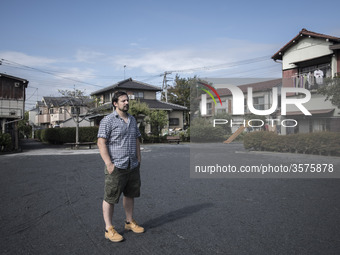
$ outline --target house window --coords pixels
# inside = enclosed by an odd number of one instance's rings
[[[179,118],[169,118],[169,125],[172,126],[178,126],[179,124]]]
[[[52,108],[50,108],[49,111],[50,114],[53,114],[54,113],[54,109]]]
[[[264,110],[265,108],[264,97],[254,97],[253,100],[253,105],[255,109],[260,110]]]
[[[110,94],[111,93],[107,93],[105,94],[104,95],[104,103],[110,102],[111,101]]]
[[[61,108],[59,108],[59,114],[62,114],[63,113],[63,109]]]
[[[212,103],[207,103],[207,115],[212,115]]]
[[[144,92],[134,92],[135,99],[139,99],[137,98],[142,99],[144,98]]]
[[[226,109],[217,109],[217,114],[225,114],[226,113]]]
[[[71,107],[71,114],[78,114],[76,113],[80,114],[80,107]]]
[[[329,131],[330,129],[330,123],[329,119],[323,118],[321,119],[316,119],[310,120],[309,126],[310,132],[316,132],[325,131]]]
[[[245,113],[249,113],[250,111],[249,112],[247,104],[247,100],[248,99],[244,98],[244,111]]]

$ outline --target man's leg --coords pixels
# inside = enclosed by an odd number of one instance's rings
[[[134,202],[134,198],[130,198],[130,197],[123,196],[123,205],[125,212],[126,216],[126,220],[127,222],[131,222],[133,219]]]
[[[114,204],[111,204],[103,200],[103,206],[102,204],[103,212],[103,217],[105,222],[106,228],[107,231],[112,225],[112,220],[114,209]]]
[[[125,227],[126,230],[131,230],[135,233],[142,233],[144,232],[144,228],[138,225],[136,221],[133,218],[134,200],[134,198],[132,198],[124,196],[123,199],[123,204],[125,211],[126,216]]]
[[[124,238],[116,231],[112,225],[112,220],[114,209],[114,204],[111,204],[103,200],[103,215],[106,227],[105,236],[106,239],[108,239],[113,242],[119,242],[123,240]]]

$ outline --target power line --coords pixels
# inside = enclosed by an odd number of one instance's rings
[[[59,75],[50,71],[48,71],[32,67],[26,65],[20,64],[16,62],[4,59],[1,59],[2,63],[2,66],[5,62],[5,65],[9,65],[10,67],[12,64],[12,67],[26,70],[28,69],[39,72],[51,75],[56,77],[75,82],[89,85],[103,88],[105,86],[102,86],[86,82],[71,78],[62,76],[63,75]],[[15,66],[16,64],[18,67]],[[13,65],[14,64],[14,67]]]
[[[243,65],[255,63],[268,60],[271,56],[268,55],[268,56],[259,57],[251,59],[244,60],[232,62],[225,63],[217,65],[207,66],[192,68],[177,70],[167,71],[165,72],[172,73],[185,72],[189,72],[205,70],[224,69],[241,65]]]

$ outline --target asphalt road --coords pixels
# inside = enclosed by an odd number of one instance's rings
[[[112,243],[104,238],[104,226],[101,209],[104,182],[103,165],[97,149],[73,151],[58,147],[45,148],[35,143],[27,143],[23,154],[0,155],[0,197],[1,201],[0,222],[0,254],[248,254],[340,254],[340,179],[198,179],[190,178],[189,165],[189,144],[155,145],[143,145],[141,173],[142,177],[142,196],[135,201],[135,219],[146,228],[146,233],[137,235],[131,232],[124,232],[124,213],[121,201],[115,208],[114,223],[118,231],[126,238],[123,243]],[[262,160],[259,153],[247,153],[239,143],[225,146],[228,157],[246,160],[255,164]],[[281,154],[270,154],[271,161],[276,158],[282,159]],[[293,156],[302,162],[306,160],[305,155]]]

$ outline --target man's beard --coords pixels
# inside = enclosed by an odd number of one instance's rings
[[[129,109],[129,105],[126,105],[121,108],[119,108],[119,110],[126,113],[126,111],[127,113]]]

